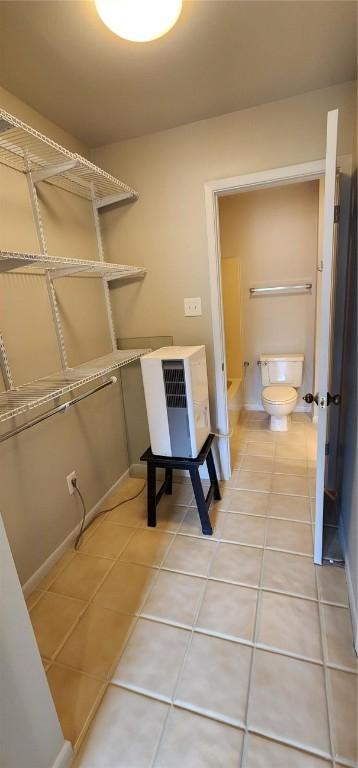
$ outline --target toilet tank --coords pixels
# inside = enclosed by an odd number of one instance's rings
[[[304,355],[299,353],[297,354],[264,354],[260,355],[262,385],[265,387],[274,384],[283,384],[295,387],[299,387],[302,383]]]

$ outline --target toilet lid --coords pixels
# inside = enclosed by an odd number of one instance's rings
[[[292,387],[288,386],[271,386],[264,388],[263,393],[264,398],[269,402],[276,403],[285,402],[289,402],[297,398],[297,394],[296,390]]]

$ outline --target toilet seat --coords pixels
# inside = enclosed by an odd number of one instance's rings
[[[297,392],[294,388],[290,386],[279,385],[277,386],[269,386],[264,388],[262,392],[262,397],[266,402],[274,404],[287,403],[291,403],[297,399]]]

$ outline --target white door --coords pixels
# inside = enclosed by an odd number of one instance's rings
[[[328,426],[327,409],[330,404],[331,341],[332,320],[333,314],[335,253],[336,240],[335,223],[336,182],[337,168],[337,147],[338,109],[328,112],[327,121],[326,162],[325,169],[325,192],[323,222],[323,241],[321,295],[319,334],[319,360],[318,381],[319,391],[314,398],[318,407],[317,459],[316,478],[316,506],[315,529],[314,562],[320,565],[322,561],[323,526],[324,493],[325,481],[327,432]]]

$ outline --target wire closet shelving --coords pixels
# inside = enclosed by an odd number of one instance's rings
[[[107,376],[117,369],[139,359],[148,349],[118,350],[115,336],[109,288],[110,281],[144,277],[146,272],[144,268],[104,261],[99,212],[107,206],[125,202],[134,202],[138,197],[135,190],[81,156],[66,149],[4,110],[0,109],[0,162],[26,175],[39,244],[39,253],[0,250],[0,272],[9,272],[14,270],[41,271],[45,275],[50,306],[54,323],[61,362],[62,370],[17,387],[13,379],[4,340],[0,332],[0,368],[7,391],[0,392],[0,423],[28,413],[33,409],[62,398],[93,381]],[[102,357],[74,367],[70,367],[65,344],[60,310],[58,305],[55,287],[55,279],[77,276],[98,278],[102,280],[112,352]],[[97,242],[98,260],[93,261],[71,257],[57,257],[48,254],[45,234],[36,187],[43,182],[53,185],[86,199],[91,203]]]

